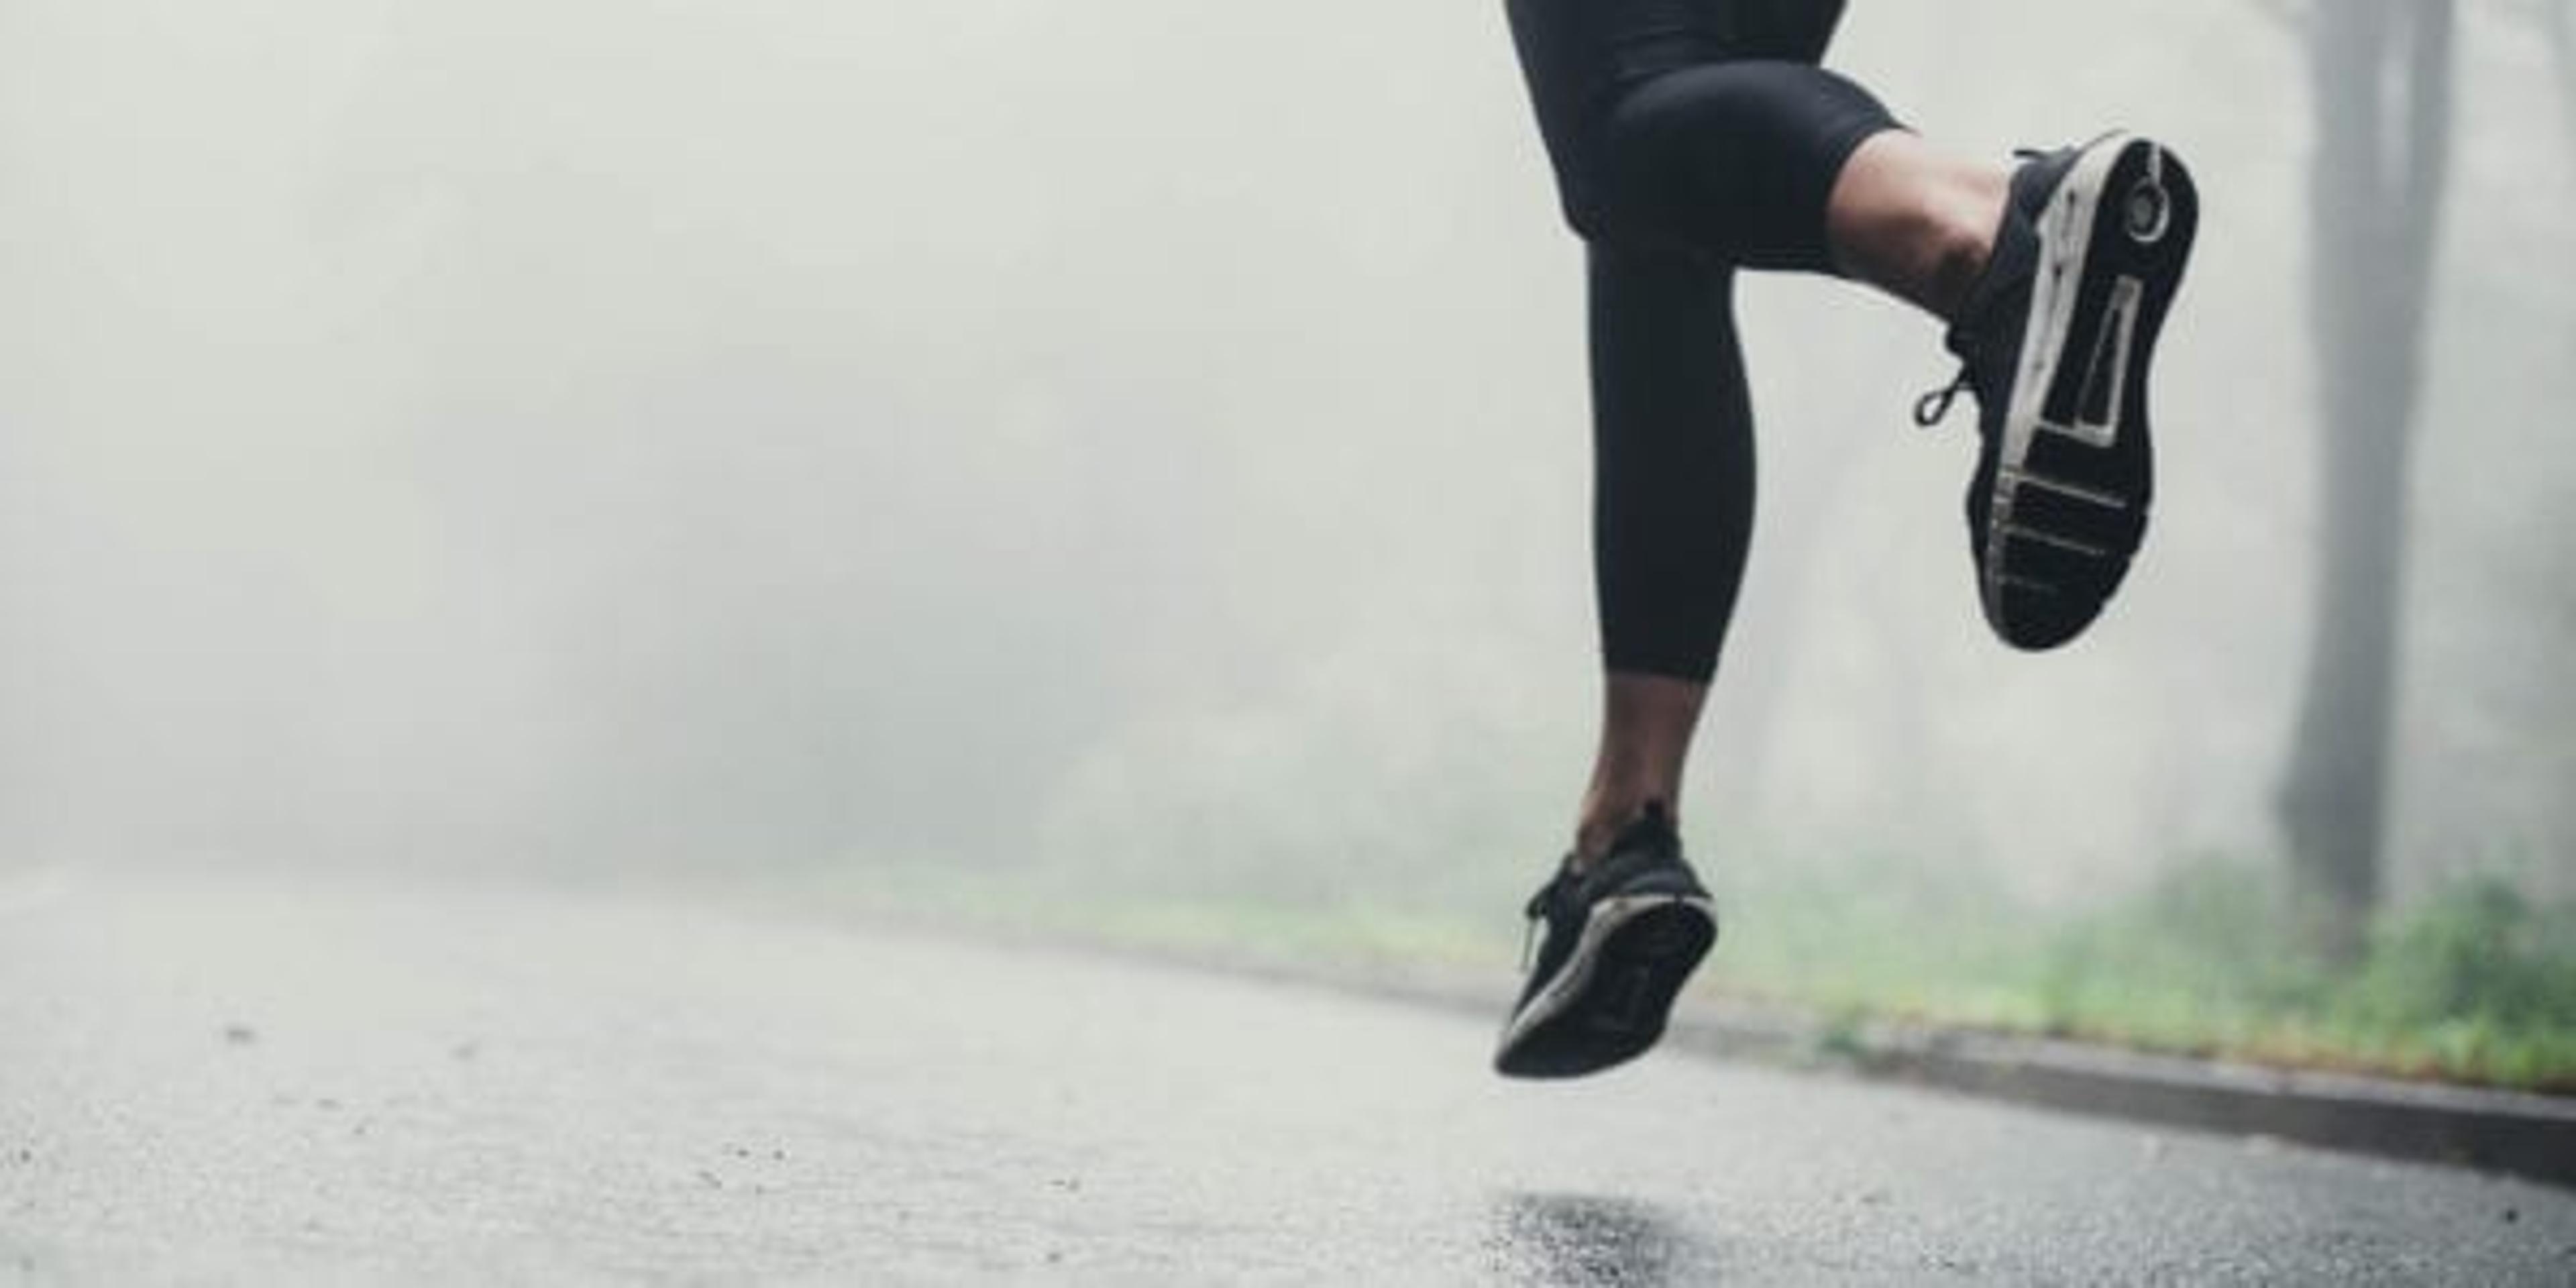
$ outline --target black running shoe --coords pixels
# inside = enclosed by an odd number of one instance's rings
[[[1621,833],[1602,860],[1579,873],[1568,864],[1532,898],[1526,914],[1545,931],[1524,992],[1507,1025],[1494,1062],[1499,1073],[1520,1078],[1567,1078],[1606,1069],[1643,1053],[1661,1037],[1675,996],[1718,934],[1714,904],[1684,859],[1668,815],[1657,805]]]
[[[1948,346],[1964,363],[1957,381],[1921,401],[1915,418],[1927,427],[1941,420],[1960,391],[1973,392],[1980,404],[1981,456],[1967,496],[1967,517],[1986,618],[2007,644],[2034,651],[2064,644],[2088,626],[2120,584],[2143,538],[2152,492],[2153,463],[2147,416],[2149,364],[2166,312],[2183,275],[2198,223],[2196,189],[2181,162],[2159,144],[2127,133],[2113,133],[2084,146],[2030,157],[2015,174],[1991,261],[1948,334]]]

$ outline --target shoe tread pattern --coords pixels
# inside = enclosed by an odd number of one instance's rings
[[[2151,357],[2196,236],[2198,201],[2191,177],[2180,161],[2153,141],[2131,138],[2108,169],[2087,237],[2086,261],[2057,364],[2040,403],[2040,421],[2017,468],[1998,471],[1986,550],[1999,564],[2001,630],[2007,640],[2025,648],[2052,648],[2085,629],[2120,586],[2145,535],[2153,491],[2153,451],[2147,406]],[[2116,354],[2114,300],[2126,278],[2138,292],[2124,370],[2107,370],[2106,355]],[[2131,234],[2148,189],[2161,191],[2163,207],[2149,237]],[[2075,427],[2107,418],[2117,427],[2109,447],[2098,445]]]

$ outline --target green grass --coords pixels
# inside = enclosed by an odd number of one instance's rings
[[[2106,1042],[2149,1050],[2568,1093],[2576,1091],[2576,904],[2542,905],[2497,879],[2463,880],[2379,920],[2360,961],[2338,967],[2309,952],[2291,929],[2304,921],[2287,890],[2249,867],[2205,864],[2182,870],[2146,892],[2090,914],[2054,920],[2017,914],[2000,901],[1892,896],[1835,899],[1807,891],[1749,893],[1732,954],[1718,973],[1720,988],[1838,1015],[1860,1015]]]
[[[2034,934],[2008,937],[1998,951],[1931,966],[1903,983],[1863,981],[1844,1001],[1870,1009],[1894,1006],[1924,1018],[2123,1043],[2152,1049],[2561,1091],[2576,1090],[2576,908],[2537,906],[2498,881],[2465,881],[2380,921],[2360,962],[2335,967],[2310,954],[2286,928],[2301,923],[2291,901],[2275,886],[2239,869],[2203,868],[2182,873],[2134,901]]]
[[[1802,1008],[1844,1027],[1873,1018],[2082,1039],[2158,1051],[2576,1094],[2576,904],[2538,904],[2497,879],[2463,880],[2382,919],[2361,962],[2336,968],[2308,953],[2288,929],[2301,923],[2285,890],[2250,865],[2192,865],[2138,895],[2075,918],[2039,918],[1954,878],[1842,880],[1828,874],[1785,886],[1722,891],[1729,922],[1720,955],[1701,983],[1713,993]],[[1430,909],[1208,895],[1180,898],[922,875],[869,882],[877,909],[1264,966],[1341,973],[1459,967],[1508,971],[1520,945],[1508,922],[1477,901]]]

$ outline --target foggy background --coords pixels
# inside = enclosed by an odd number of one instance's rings
[[[170,861],[597,873],[955,866],[1158,891],[1398,904],[1474,890],[1501,920],[1568,838],[1596,702],[1578,247],[1561,229],[1497,5],[1024,0],[834,5],[805,0],[8,0],[0,38],[0,866]],[[1692,784],[1687,830],[1720,879],[1756,863],[1970,872],[2032,902],[2075,907],[2206,855],[2268,857],[2306,651],[2321,425],[2308,340],[2309,86],[2300,35],[2252,0],[1856,4],[1833,59],[1937,140],[1982,155],[2136,126],[2193,163],[2207,207],[2200,253],[2158,366],[2159,524],[2124,595],[2081,645],[2037,660],[1994,644],[1977,612],[1959,512],[1974,432],[1912,430],[1911,399],[1952,372],[1933,326],[1846,286],[1776,277],[1743,289],[1764,468],[1753,568]],[[2388,863],[2401,896],[2453,871],[2502,869],[2543,890],[2576,887],[2576,424],[2576,84],[2531,4],[2468,0],[2413,480]]]

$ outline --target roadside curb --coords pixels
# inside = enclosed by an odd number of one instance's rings
[[[2540,1095],[2162,1056],[2066,1041],[1886,1025],[1865,1027],[1857,1034],[1806,1038],[1811,1049],[1821,1044],[1862,1075],[2052,1109],[2241,1136],[2256,1136],[2384,1157],[2465,1166],[2576,1188],[2576,1101]],[[1709,1007],[1678,1017],[1674,1036],[1686,1047],[1720,1055],[1744,1055],[1749,1045],[1779,1038]]]
[[[1794,1010],[1687,997],[1672,1016],[1664,1044],[1690,1055],[1810,1069],[1833,1069],[1871,1080],[1896,1082],[2033,1107],[2166,1127],[2281,1141],[2384,1158],[2459,1166],[2576,1188],[2576,1098],[2154,1055],[2085,1043],[1886,1023],[1839,1025]],[[1309,986],[1499,1019],[1509,982],[1413,971],[1387,976],[1260,967],[1191,953],[1123,953],[1202,970]]]

